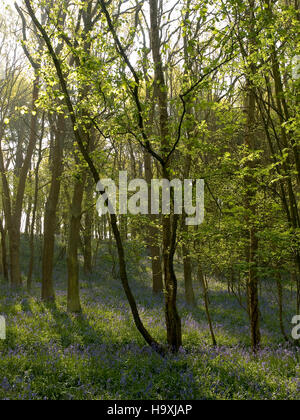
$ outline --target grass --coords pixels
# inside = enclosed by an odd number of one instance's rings
[[[275,298],[271,281],[264,289],[268,290],[261,297],[263,348],[256,357],[249,352],[249,334],[247,316],[234,297],[227,294],[223,284],[212,281],[210,285],[211,312],[216,332],[218,347],[212,348],[200,292],[196,284],[195,288],[198,299],[198,307],[193,309],[184,304],[183,290],[181,280],[178,301],[182,318],[184,347],[179,354],[162,358],[147,347],[133,325],[131,314],[119,281],[111,277],[109,256],[103,255],[95,275],[89,279],[82,277],[81,292],[83,316],[76,316],[66,313],[66,289],[64,272],[60,266],[55,273],[57,297],[56,305],[43,304],[39,297],[41,284],[36,284],[31,296],[23,290],[14,293],[2,284],[0,288],[0,313],[5,315],[7,323],[7,341],[0,341],[0,399],[93,399],[97,400],[124,399],[157,399],[162,400],[217,399],[300,399],[300,373],[299,362],[300,350],[284,344],[279,330]],[[163,298],[152,296],[148,269],[140,264],[140,270],[134,270],[134,263],[129,268],[132,287],[138,302],[142,319],[153,335],[162,342],[166,340],[164,323]],[[290,301],[290,292],[285,289],[285,301],[287,320],[287,330],[291,329],[290,321],[294,313]]]

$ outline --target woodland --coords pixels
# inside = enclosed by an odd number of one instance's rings
[[[0,0],[0,316],[5,320],[6,338],[0,340],[0,400],[298,400],[300,396],[300,130],[299,100],[300,42],[299,34],[300,0]],[[170,212],[151,213],[150,195],[145,211],[124,214],[96,211],[99,197],[109,203],[104,191],[96,187],[102,179],[111,179],[118,185],[125,170],[129,180],[142,179],[150,187],[153,180],[193,180],[204,180],[204,220],[195,226],[188,226],[186,209],[177,215],[173,188],[170,194]]]

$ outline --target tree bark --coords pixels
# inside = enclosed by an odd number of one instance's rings
[[[210,331],[213,346],[217,346],[217,342],[215,337],[211,316],[210,317],[209,305],[209,301],[205,279],[203,273],[202,266],[200,261],[198,261],[198,278],[203,292],[203,296],[205,308],[206,315]]]
[[[87,179],[85,191],[85,200],[84,204],[85,208],[84,222],[83,241],[84,267],[84,272],[87,274],[91,274],[92,270],[92,246],[93,232],[94,210],[94,183],[92,177],[86,175]],[[96,145],[96,141],[95,130],[92,130],[91,135],[89,139],[89,148],[90,152],[94,152]]]
[[[93,181],[90,177],[87,182],[86,191],[85,205],[84,226],[83,238],[84,258],[84,272],[87,274],[91,274],[92,270],[92,241],[93,211],[92,205],[93,199],[94,185]]]
[[[163,284],[162,265],[160,247],[158,244],[158,240],[159,230],[155,225],[155,223],[158,223],[158,218],[154,215],[151,214],[151,197],[150,188],[148,188],[149,194],[148,200],[149,206],[149,216],[150,221],[147,232],[147,244],[150,255],[151,260],[152,272],[152,290],[154,294],[162,293],[163,289]],[[144,156],[145,170],[145,177],[149,187],[151,186],[151,181],[153,177],[152,162],[150,154],[146,152]]]
[[[42,143],[44,131],[44,116],[43,114],[42,131],[40,136],[39,147],[38,159],[35,170],[35,184],[33,204],[32,215],[29,243],[30,255],[28,268],[27,283],[27,290],[30,291],[32,286],[32,279],[34,264],[35,251],[34,242],[35,223],[36,219],[37,210],[38,202],[39,180],[39,173],[40,165],[42,161]]]
[[[186,242],[187,240],[185,236],[183,238],[182,254],[183,258],[184,274],[185,293],[185,297],[186,301],[189,305],[196,306],[196,301],[193,287],[192,268],[192,262],[188,246]],[[183,215],[183,219],[182,228],[183,234],[186,235],[188,234],[188,227],[185,223],[185,215]]]
[[[54,251],[56,224],[57,223],[56,216],[57,208],[61,184],[60,178],[62,174],[63,168],[62,160],[63,156],[63,148],[66,132],[66,127],[64,115],[62,114],[57,116],[57,125],[51,124],[54,130],[54,137],[52,169],[52,175],[49,196],[48,196],[45,210],[44,225],[44,236],[42,262],[42,299],[46,301],[48,300],[53,301],[55,300],[55,294],[53,284],[53,273]]]
[[[6,229],[4,229],[1,217],[0,219],[0,224],[1,244],[1,254],[2,272],[5,280],[8,281],[9,281],[9,277],[7,261],[7,257],[6,238]]]
[[[279,321],[280,329],[285,340],[285,341],[289,342],[289,339],[286,333],[284,325],[283,314],[283,296],[282,279],[280,273],[278,273],[276,277],[277,290],[278,296],[278,305]]]
[[[260,330],[260,322],[259,301],[258,286],[259,282],[258,275],[257,257],[258,249],[258,241],[256,223],[256,189],[255,170],[257,162],[250,159],[247,163],[248,172],[244,178],[246,192],[245,196],[246,220],[248,231],[248,242],[249,246],[248,253],[248,264],[249,268],[247,286],[248,302],[250,322],[251,340],[252,351],[257,352],[260,346],[261,337]],[[250,63],[248,69],[251,75],[246,77],[246,87],[245,110],[247,117],[245,131],[245,145],[249,153],[255,152],[256,148],[255,140],[256,124],[255,114],[256,112],[256,89],[251,78],[255,76],[257,70],[255,63]],[[255,25],[255,0],[249,0],[248,16],[249,20],[249,46],[247,59],[252,56],[255,49],[256,36]]]
[[[178,220],[177,215],[163,215],[163,252],[164,272],[165,294],[165,311],[168,343],[171,350],[177,352],[182,344],[181,320],[177,310],[177,280],[174,268],[174,257],[176,246],[176,235]],[[150,0],[151,45],[152,52],[155,69],[155,80],[154,84],[157,93],[159,114],[159,119],[161,142],[161,149],[164,162],[162,166],[162,174],[164,179],[170,180],[170,164],[168,158],[170,150],[168,105],[167,90],[163,69],[161,53],[160,35],[158,13],[158,0]]]
[[[81,178],[77,179],[75,184],[72,202],[70,212],[71,216],[69,232],[68,251],[67,261],[68,269],[68,284],[67,307],[69,312],[76,313],[81,313],[81,308],[79,290],[79,272],[78,251],[80,239],[80,228],[82,213],[82,204],[84,189],[86,174]]]
[[[260,332],[260,316],[259,311],[258,280],[257,263],[258,241],[256,227],[255,228],[256,203],[254,202],[256,194],[255,191],[256,186],[253,172],[255,169],[255,162],[251,161],[247,163],[249,172],[245,177],[246,199],[245,205],[247,213],[246,220],[248,227],[248,247],[247,251],[249,270],[247,285],[248,307],[250,320],[251,342],[253,352],[255,352],[259,349],[261,337]],[[245,136],[245,144],[247,147],[249,152],[255,151],[254,137],[255,129],[255,102],[256,104],[254,88],[249,80],[247,82],[247,95],[246,102],[247,122]]]

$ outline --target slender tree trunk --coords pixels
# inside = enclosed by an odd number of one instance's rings
[[[185,297],[186,301],[189,305],[196,306],[196,301],[194,292],[193,288],[192,269],[191,258],[189,254],[188,250],[184,244],[183,246],[183,257],[184,273],[185,293]]]
[[[92,270],[92,246],[93,232],[94,210],[93,206],[94,202],[94,184],[92,176],[88,176],[87,179],[85,193],[85,200],[84,207],[85,205],[84,226],[83,240],[84,266],[84,270],[86,274],[91,274]],[[94,130],[93,130],[89,139],[89,148],[90,152],[94,152],[96,145],[96,139]]]
[[[162,264],[160,252],[160,247],[157,245],[151,245],[150,248],[151,263],[152,269],[152,290],[154,294],[158,294],[162,292],[163,290],[162,266]],[[154,237],[153,242],[156,241]]]
[[[32,195],[30,194],[28,202],[28,207],[26,213],[25,230],[25,234],[28,238],[29,237],[30,227],[30,222],[32,210]],[[30,185],[32,183],[32,179],[30,176],[29,181]]]
[[[163,292],[163,281],[162,262],[160,245],[159,244],[160,230],[158,226],[160,223],[159,217],[151,214],[151,191],[150,193],[151,182],[153,178],[153,163],[151,155],[145,150],[144,155],[145,178],[147,182],[149,190],[148,203],[148,210],[149,225],[146,234],[146,241],[151,261],[152,275],[152,290],[155,295]],[[144,48],[143,72],[146,83],[146,98],[147,102],[151,103],[151,106],[148,117],[146,121],[146,125],[148,136],[153,134],[155,111],[155,91],[152,96],[152,91],[148,73],[148,69],[147,65],[148,59],[148,55],[152,52],[148,50],[147,45],[146,38],[143,36]]]
[[[86,193],[85,204],[84,227],[83,239],[84,259],[84,272],[89,275],[92,271],[92,237],[93,215],[93,209],[92,205],[93,201],[94,183],[92,179],[93,178],[89,178],[87,182]]]
[[[42,300],[55,300],[55,294],[53,284],[53,273],[54,251],[56,224],[56,215],[61,183],[60,178],[62,174],[63,168],[62,160],[63,156],[63,148],[66,132],[66,128],[64,115],[57,115],[57,125],[55,129],[52,121],[52,127],[54,128],[54,139],[52,169],[52,176],[50,190],[46,205],[44,220],[44,239],[42,261]]]
[[[288,343],[289,339],[285,331],[284,323],[283,318],[283,296],[282,279],[280,273],[278,273],[276,277],[277,290],[278,296],[278,307],[279,319],[280,329],[284,338]]]
[[[189,251],[188,246],[186,243],[186,237],[184,237],[183,240],[182,252],[183,256],[184,275],[185,291],[185,296],[186,302],[190,305],[194,306],[196,305],[196,301],[194,292],[193,288],[192,267],[192,262]],[[186,224],[185,223],[185,214],[183,217],[182,229],[185,236],[188,232],[188,228]]]
[[[21,286],[22,282],[21,274],[20,261],[20,232],[17,227],[12,227],[14,228],[10,229],[9,236],[9,240],[10,262],[10,269],[11,283],[12,287],[17,287]]]
[[[1,217],[0,219],[0,224],[1,244],[1,248],[2,270],[4,278],[7,281],[9,281],[9,276],[7,262],[7,257],[6,238],[6,229],[4,229]]]
[[[255,187],[254,181],[251,174],[245,177],[246,195],[246,208],[249,213],[250,214],[246,217],[249,230],[248,233],[248,250],[247,250],[249,270],[247,284],[248,309],[250,321],[252,351],[256,352],[260,345],[260,341],[261,337],[260,332],[260,323],[258,285],[259,281],[258,276],[257,263],[258,243],[257,232],[255,226],[255,216],[256,210],[253,201],[255,199],[255,195],[254,191]],[[246,139],[246,145],[249,147],[249,151],[254,149],[253,148],[251,139],[254,133],[253,130],[255,106],[255,99],[251,93],[248,98],[250,101],[248,111],[248,125]],[[249,165],[250,171],[254,169],[252,162]]]
[[[176,246],[176,236],[178,220],[177,215],[165,215],[163,218],[163,252],[164,272],[165,294],[165,309],[167,333],[168,342],[169,346],[172,351],[178,351],[182,344],[182,338],[181,321],[177,309],[177,281],[174,269],[174,258]],[[153,59],[155,68],[155,88],[157,93],[159,113],[159,119],[161,142],[161,150],[165,163],[162,168],[162,174],[164,178],[170,181],[170,163],[166,160],[170,150],[168,105],[167,90],[164,74],[160,49],[160,33],[158,15],[158,0],[150,0],[151,43]]]
[[[208,297],[207,288],[204,277],[202,269],[202,266],[200,261],[198,261],[198,278],[203,292],[203,296],[205,308],[206,315],[210,331],[213,346],[217,346],[217,342],[215,337],[211,316],[210,317],[209,305],[209,301]]]
[[[150,220],[149,226],[147,232],[147,243],[150,254],[152,269],[152,290],[155,295],[163,291],[163,285],[162,264],[161,257],[160,248],[158,244],[159,229],[154,225],[158,222],[158,218],[154,215],[151,214],[151,197],[150,188],[148,188],[149,194],[148,200],[149,206],[149,214],[148,216]],[[152,166],[152,162],[151,157],[149,153],[145,153],[144,159],[145,167],[145,177],[149,187],[151,185],[151,181],[153,177]]]
[[[30,253],[29,263],[28,267],[27,284],[27,290],[30,291],[32,286],[32,278],[34,265],[35,249],[34,244],[34,240],[35,224],[37,211],[38,201],[39,179],[39,173],[40,165],[42,161],[42,143],[44,131],[44,116],[43,114],[42,131],[40,138],[39,147],[39,152],[38,159],[35,170],[35,186],[33,203],[32,216],[30,231],[29,245]]]
[[[254,161],[248,162],[249,174],[245,177],[246,199],[246,208],[248,213],[246,219],[249,231],[248,232],[248,248],[247,252],[248,256],[249,272],[247,284],[248,307],[250,323],[252,350],[256,352],[260,345],[260,323],[258,287],[257,253],[258,253],[258,242],[257,233],[255,225],[256,211],[255,194],[256,185],[254,177],[255,163]],[[247,97],[246,101],[247,123],[245,137],[245,143],[249,152],[254,151],[255,147],[254,141],[255,137],[255,93],[250,81],[248,81]]]
[[[71,216],[69,232],[68,251],[67,264],[68,262],[68,285],[67,306],[69,312],[80,313],[81,309],[79,289],[79,272],[78,251],[80,239],[80,228],[82,213],[82,204],[85,180],[86,176],[85,175],[80,179],[76,180],[71,207]]]
[[[195,307],[196,301],[193,286],[192,267],[192,263],[188,241],[188,227],[185,222],[186,216],[185,211],[182,220],[183,245],[182,247],[184,271],[185,294],[186,302]],[[188,30],[183,39],[184,64],[184,83],[190,86],[190,76],[189,71],[192,65],[188,49],[190,40]],[[187,146],[187,151],[192,150],[193,147],[191,143],[191,128],[192,124],[190,122],[193,118],[193,109],[191,105],[187,103],[186,108],[186,116],[189,123],[186,130]],[[190,154],[185,156],[184,173],[184,179],[189,179],[191,170],[192,158]],[[184,23],[185,25],[190,18],[191,8],[191,0],[186,0],[186,9],[184,19]]]
[[[258,243],[256,224],[256,205],[255,201],[256,195],[256,190],[255,169],[257,162],[251,160],[247,163],[248,173],[245,177],[246,201],[246,208],[247,212],[246,221],[248,226],[249,256],[248,260],[249,270],[248,281],[247,285],[251,336],[251,343],[253,352],[257,352],[260,346],[261,337],[260,330],[260,320],[259,305],[258,284],[259,284],[257,263]],[[255,63],[250,63],[249,69],[251,76],[247,77],[246,84],[246,92],[245,111],[247,115],[245,134],[245,144],[249,153],[255,152],[256,148],[255,140],[256,126],[256,120],[255,116],[256,112],[256,91],[251,78],[254,77],[257,71]],[[255,26],[255,0],[249,0],[249,7],[248,11],[249,21],[249,49],[248,53],[250,57],[255,50],[256,35]]]
[[[260,332],[260,321],[259,306],[258,287],[257,264],[256,262],[258,246],[258,241],[256,236],[256,232],[254,228],[250,228],[250,243],[249,272],[248,285],[249,307],[250,320],[251,336],[252,349],[255,353],[259,349],[261,337]]]

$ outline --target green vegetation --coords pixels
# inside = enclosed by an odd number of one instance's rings
[[[118,281],[111,276],[108,263],[105,270],[87,280],[82,280],[81,291],[83,315],[72,315],[65,312],[67,297],[65,286],[60,279],[65,276],[61,264],[56,274],[57,301],[55,305],[42,303],[39,297],[39,285],[35,286],[33,293],[13,292],[1,285],[0,312],[6,314],[8,326],[7,340],[0,343],[0,399],[7,399],[178,399],[300,399],[300,349],[280,344],[282,340],[278,320],[276,300],[271,282],[265,285],[268,292],[261,297],[264,339],[262,350],[255,356],[251,354],[246,312],[242,309],[234,296],[229,296],[223,283],[214,280],[210,285],[210,297],[218,347],[212,348],[200,288],[194,287],[199,304],[193,309],[184,303],[184,288],[180,280],[179,306],[183,327],[183,338],[186,345],[178,354],[163,358],[144,345],[143,340],[134,327],[124,293]],[[150,271],[145,261],[138,271],[131,266],[132,277],[131,281],[143,320],[153,335],[162,341],[166,340],[163,317],[163,296],[152,296],[149,286],[150,273],[145,276],[145,271]],[[285,301],[287,305],[287,322],[292,318],[293,309],[288,303],[290,299],[290,291],[288,285],[285,290]],[[102,249],[101,268],[111,257]]]
[[[300,73],[300,23],[299,0],[16,0],[5,0],[0,15],[0,322],[7,318],[8,338],[0,342],[0,399],[227,399],[299,399],[300,289]],[[155,180],[162,183],[158,194],[164,202],[156,210],[152,199]]]

